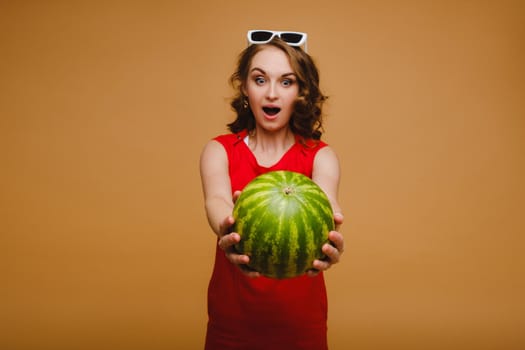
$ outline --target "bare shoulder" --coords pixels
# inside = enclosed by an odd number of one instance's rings
[[[329,146],[325,146],[318,151],[314,159],[314,170],[316,169],[320,170],[339,171],[339,160],[337,155],[335,151]]]
[[[204,146],[201,155],[201,157],[206,156],[221,155],[221,154],[225,155],[225,151],[224,148],[218,141],[214,140],[209,140]]]
[[[201,168],[209,163],[223,162],[223,161],[227,160],[226,152],[224,148],[218,141],[214,140],[209,140],[204,146],[200,158],[200,162]]]
[[[206,199],[211,196],[221,196],[226,197],[231,196],[231,190],[230,185],[228,156],[222,144],[214,140],[210,140],[204,147],[201,154],[200,163],[200,173]]]

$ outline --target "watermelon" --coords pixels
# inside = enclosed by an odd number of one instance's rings
[[[296,172],[286,171],[273,171],[261,175],[252,180],[243,190],[234,205],[233,214],[235,221],[232,230],[241,236],[240,242],[234,246],[238,253],[247,255],[251,258],[248,267],[268,277],[281,279],[299,276],[312,268],[312,264],[315,259],[321,259],[325,257],[321,250],[322,246],[328,242],[328,233],[334,229],[333,211],[328,198],[321,188],[305,175]]]

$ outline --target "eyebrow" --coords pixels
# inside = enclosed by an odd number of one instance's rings
[[[255,71],[258,71],[265,75],[267,75],[267,74],[263,69],[256,67],[255,67],[251,69],[250,72],[251,73]],[[289,72],[289,73],[282,74],[281,77],[295,76],[297,75],[293,72]]]

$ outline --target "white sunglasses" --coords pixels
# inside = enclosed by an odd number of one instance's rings
[[[300,46],[304,45],[304,51],[307,52],[307,34],[300,32],[279,31],[263,30],[251,30],[247,32],[247,37],[249,45],[254,44],[264,44],[269,42],[276,36],[280,38],[284,41],[291,46]]]

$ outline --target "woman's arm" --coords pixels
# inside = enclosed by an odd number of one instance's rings
[[[340,176],[340,168],[338,159],[336,153],[329,147],[327,146],[318,151],[314,159],[312,178],[313,181],[321,187],[328,197],[334,213],[340,213],[341,209],[338,203],[338,195]]]
[[[204,198],[205,210],[209,224],[213,231],[220,237],[227,233],[227,228],[223,227],[225,218],[231,215],[233,207],[233,200],[231,192],[231,187],[228,169],[228,161],[226,153],[222,145],[216,141],[209,141],[205,146],[202,152],[200,162],[200,172]]]
[[[231,183],[229,175],[227,155],[222,145],[216,141],[211,141],[207,143],[202,152],[200,162],[200,171],[204,197],[206,215],[210,226],[218,237],[218,244],[221,249],[225,251],[225,255],[230,262],[236,265],[247,275],[253,277],[259,276],[259,273],[249,270],[246,265],[249,261],[248,255],[241,255],[236,253],[233,246],[240,241],[240,237],[238,233],[230,232],[230,228],[235,223],[232,214],[235,199],[231,192]]]
[[[333,244],[325,244],[322,249],[328,258],[325,260],[318,260],[314,261],[314,268],[319,271],[328,269],[332,265],[339,261],[344,250],[344,241],[343,237],[338,231],[343,222],[344,218],[338,200],[338,193],[340,177],[340,170],[339,161],[336,154],[331,148],[327,146],[318,151],[314,160],[312,180],[320,186],[326,194],[332,206],[334,214],[335,230],[330,232],[328,238]],[[309,274],[315,274],[314,271]]]

